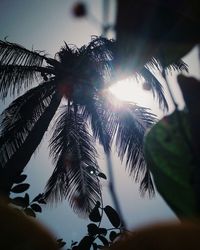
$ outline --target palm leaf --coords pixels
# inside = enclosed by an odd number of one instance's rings
[[[152,193],[151,177],[145,178],[147,172],[143,149],[143,141],[146,130],[147,130],[155,123],[156,119],[155,115],[149,112],[147,108],[140,107],[134,104],[123,101],[116,100],[116,98],[112,95],[110,93],[106,99],[108,100],[104,110],[108,110],[110,106],[109,114],[110,112],[109,118],[107,123],[108,129],[112,131],[112,135],[115,139],[116,148],[118,155],[122,161],[126,158],[126,166],[128,167],[130,175],[133,175],[136,181],[142,180],[141,186],[141,190],[145,190],[145,187],[150,188],[148,192]]]
[[[113,61],[115,52],[115,41],[111,39],[112,40],[107,39],[103,37],[98,37],[94,36],[87,48],[86,53],[91,59],[91,60],[95,62],[98,70],[100,73],[101,71],[103,75],[108,78],[111,77],[113,66]]]
[[[112,136],[106,125],[108,121],[108,112],[105,112],[103,101],[100,97],[101,96],[93,96],[85,105],[84,113],[85,119],[88,119],[90,125],[93,133],[94,138],[99,140],[99,143],[103,146],[104,150],[106,153],[110,151]]]
[[[153,183],[150,172],[147,167],[146,170],[146,171],[142,180],[140,184],[140,192],[143,197],[147,191],[149,195],[149,197],[153,197],[155,195],[155,191]]]
[[[149,178],[145,178],[145,173],[147,172],[143,149],[143,141],[146,130],[155,122],[155,117],[144,108],[139,107],[135,105],[133,106],[127,104],[121,113],[119,112],[118,118],[117,124],[118,122],[118,128],[116,136],[116,146],[119,157],[123,160],[126,155],[126,166],[129,167],[129,171],[134,177],[136,181],[142,180],[141,185],[141,190],[147,190],[146,188],[151,188],[148,190],[150,194],[151,193],[152,187],[152,181],[150,175]]]
[[[2,168],[11,157],[21,146],[24,142],[29,133],[35,124],[51,101],[52,95],[55,90],[55,85],[51,82],[47,82],[49,83],[44,83],[34,88],[18,98],[14,101],[11,104],[8,108],[4,110],[0,117],[1,119],[1,123],[0,127],[1,131],[0,144],[0,163]]]
[[[180,60],[177,61],[172,63],[173,64],[168,65],[166,69],[169,71],[173,71],[172,70],[179,72],[184,72],[182,71],[188,72],[188,66],[184,61],[180,59]]]
[[[61,114],[58,119],[50,144],[50,153],[53,157],[54,162],[56,163],[56,167],[46,186],[45,198],[52,202],[56,202],[68,198],[71,206],[76,213],[84,215],[88,214],[94,206],[95,202],[100,199],[100,190],[98,178],[95,172],[98,168],[96,157],[96,151],[94,147],[92,138],[88,132],[88,129],[81,113],[77,113],[75,114],[73,110],[65,106]]]
[[[147,109],[139,107],[136,105],[133,106],[128,104],[124,106],[123,111],[116,113],[118,128],[116,138],[116,145],[119,157],[123,160],[125,155],[127,155],[126,164],[130,168],[130,173],[135,173],[136,180],[138,178],[138,174],[145,169],[145,164],[143,152],[143,141],[146,130],[151,126],[152,126],[155,120],[153,115],[147,111]]]
[[[150,88],[153,94],[153,97],[158,99],[159,105],[163,110],[168,110],[168,105],[164,95],[163,88],[161,84],[157,79],[150,71],[148,68],[144,67],[143,66],[140,72],[140,73],[145,80],[150,86]]]
[[[114,140],[116,145],[117,152],[122,161],[126,159],[126,166],[129,167],[129,173],[134,175],[136,181],[141,180],[141,184],[140,189],[142,196],[147,190],[151,197],[154,193],[153,182],[152,182],[150,174],[146,166],[143,151],[143,141],[146,130],[148,129],[155,123],[156,119],[155,115],[149,112],[149,110],[130,103],[124,101],[120,101],[111,94],[105,91],[104,96],[100,95],[96,97],[95,102],[89,105],[86,108],[93,132],[95,137],[98,138],[103,146],[103,138],[108,138],[109,148],[110,149],[111,142]],[[102,128],[106,134],[102,134]]]
[[[17,44],[8,42],[9,41],[1,41],[0,39],[0,65],[14,65],[33,66],[42,66],[43,60],[47,59],[46,58],[45,56],[40,53],[42,52],[38,53],[37,51],[31,51]]]
[[[35,82],[41,81],[41,77],[47,74],[51,74],[54,72],[49,68],[39,67],[35,66],[31,66],[11,65],[0,65],[0,98],[5,99],[3,98],[7,97],[9,91],[10,91],[10,95],[14,95],[15,93],[19,94],[22,91],[26,89]]]
[[[33,118],[26,111],[24,114],[25,102],[20,108],[20,113],[18,110],[18,115],[16,115],[15,121],[11,119],[8,114],[3,118],[3,122],[4,126],[2,128],[0,143],[1,147],[1,166],[0,170],[1,182],[0,189],[4,192],[9,192],[10,188],[13,183],[13,179],[22,172],[29,161],[32,155],[42,140],[43,136],[47,129],[58,107],[60,100],[55,93],[50,96],[48,92],[48,97],[35,107],[35,109],[30,110],[30,114],[32,111]],[[33,103],[27,101],[27,105],[31,105]],[[20,116],[26,114],[21,120]],[[11,115],[14,110],[11,109]],[[17,109],[17,106],[12,107]]]

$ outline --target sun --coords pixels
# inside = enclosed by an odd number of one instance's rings
[[[151,91],[148,91],[143,88],[144,84],[144,80],[140,79],[137,80],[133,78],[128,78],[130,79],[123,80],[116,83],[112,85],[109,89],[110,92],[119,99],[122,100],[133,102],[140,106],[147,107],[152,106],[153,98],[152,100],[152,95]]]

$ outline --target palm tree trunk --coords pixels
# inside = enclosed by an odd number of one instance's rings
[[[14,182],[15,177],[20,175],[29,161],[32,155],[40,143],[58,107],[62,98],[59,97],[55,94],[52,98],[52,99],[49,105],[41,116],[36,123],[25,140],[23,144],[19,150],[17,151],[0,171],[0,192],[5,195],[8,196],[10,192],[10,190]]]

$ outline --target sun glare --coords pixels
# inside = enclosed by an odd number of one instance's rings
[[[147,107],[152,106],[153,101],[151,92],[144,89],[143,88],[143,81],[140,81],[133,78],[129,79],[128,79],[117,82],[117,83],[112,85],[109,89],[113,95],[115,95],[118,99],[128,101],[133,102],[141,106]]]

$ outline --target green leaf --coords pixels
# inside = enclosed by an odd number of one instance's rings
[[[15,178],[13,182],[19,184],[17,183],[22,183],[27,177],[27,175],[23,174],[21,175],[20,175],[16,177]]]
[[[103,236],[99,235],[98,236],[99,240],[101,240],[101,242],[102,242],[104,246],[108,246],[109,244],[108,240]]]
[[[106,214],[112,225],[116,228],[118,228],[120,226],[121,222],[120,218],[117,212],[110,206],[106,206],[105,208],[104,206],[104,210]]]
[[[96,206],[95,206],[92,211],[91,211],[89,215],[89,219],[94,222],[100,222],[101,218],[100,211],[99,213],[99,208]]]
[[[145,156],[148,168],[152,172],[155,184],[159,192],[178,217],[193,217],[200,214],[200,211],[198,207],[197,196],[198,198],[197,186],[195,182],[195,177],[200,178],[197,171],[198,167],[195,163],[192,153],[188,146],[188,142],[191,143],[191,136],[189,127],[187,114],[184,112],[174,112],[172,115],[165,117],[152,128],[146,137],[145,144]]]
[[[24,212],[27,213],[25,214],[32,217],[36,217],[36,215],[34,211],[30,208],[26,208],[25,210],[24,208]]]
[[[31,203],[31,208],[36,212],[42,212],[42,210],[41,206],[35,203],[33,203],[32,205]]]
[[[106,175],[104,173],[100,172],[99,174],[98,172],[98,177],[105,179],[107,179]]]
[[[27,190],[30,186],[30,185],[26,183],[22,183],[24,184],[20,184],[15,186],[11,189],[11,192],[16,193],[21,193]]]
[[[88,231],[89,234],[93,236],[97,234],[98,232],[98,228],[96,224],[92,223],[91,223],[87,225]]]

